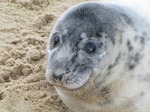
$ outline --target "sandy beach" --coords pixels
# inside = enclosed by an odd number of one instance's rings
[[[67,9],[73,5],[88,0],[0,0],[0,112],[67,112],[68,110],[67,108],[60,99],[57,94],[53,86],[46,81],[45,76],[45,71],[47,62],[46,61],[46,43],[52,28],[58,17]]]

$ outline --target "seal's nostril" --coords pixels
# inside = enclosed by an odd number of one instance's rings
[[[55,80],[57,80],[61,81],[63,77],[64,74],[61,74],[57,76],[57,75],[53,73],[52,76]]]

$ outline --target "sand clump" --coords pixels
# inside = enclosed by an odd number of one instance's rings
[[[47,82],[45,78],[46,58],[46,53],[45,51],[46,47],[47,39],[54,24],[56,20],[60,15],[64,11],[71,6],[77,3],[81,2],[86,0],[71,0],[73,1],[67,0],[0,0],[0,25],[1,23],[0,30],[0,65],[0,112],[68,112],[67,108],[61,101],[52,85]]]

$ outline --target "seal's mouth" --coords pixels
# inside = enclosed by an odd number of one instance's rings
[[[57,87],[61,88],[72,89],[76,89],[80,88],[85,85],[86,85],[86,84],[90,78],[92,74],[92,72],[88,71],[87,71],[83,73],[79,73],[76,75],[71,75],[65,74],[63,75],[61,81],[59,78],[55,78],[52,74],[53,73],[46,72],[46,78],[48,81],[48,82]]]

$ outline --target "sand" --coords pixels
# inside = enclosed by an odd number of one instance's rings
[[[67,112],[68,110],[67,108],[60,99],[57,94],[53,86],[46,81],[45,76],[45,71],[47,62],[46,61],[46,53],[45,51],[46,47],[47,39],[54,24],[57,19],[65,10],[73,5],[88,0],[0,0],[0,112]]]

